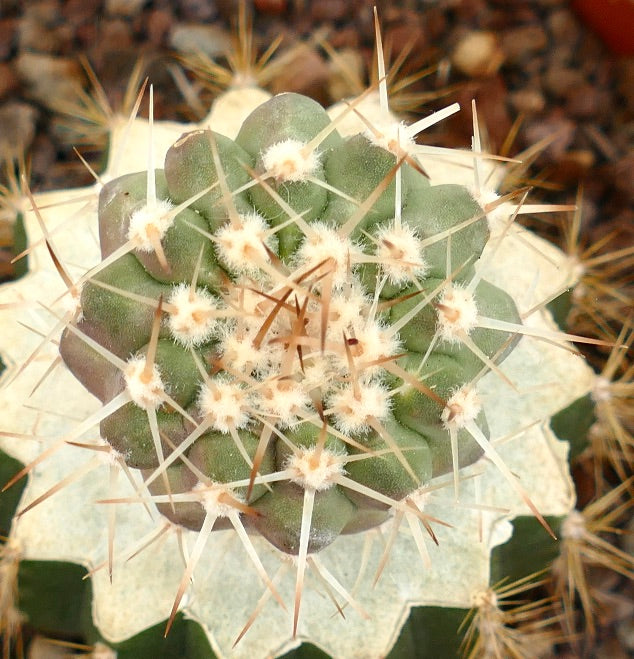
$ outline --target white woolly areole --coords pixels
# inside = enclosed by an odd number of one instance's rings
[[[152,205],[147,204],[135,211],[130,218],[127,236],[128,240],[132,241],[137,249],[144,252],[148,252],[153,251],[156,241],[160,241],[171,226],[174,218],[170,212],[174,207],[169,201],[157,199]]]
[[[362,371],[363,376],[370,375],[382,370],[382,364],[367,366],[367,364],[395,355],[401,346],[398,335],[389,333],[388,329],[379,323],[367,321],[359,327],[355,328],[353,344],[349,346],[351,354],[355,358],[355,362]],[[346,356],[342,355],[339,360],[347,360]]]
[[[395,285],[401,285],[411,281],[415,278],[424,278],[429,268],[422,254],[421,242],[415,230],[406,224],[398,226],[393,222],[390,226],[381,227],[376,235],[377,245],[376,254],[379,258],[382,273],[387,276],[389,282]]]
[[[370,417],[381,421],[389,415],[391,401],[388,390],[381,384],[376,382],[359,383],[356,389],[350,384],[329,395],[329,413],[333,416],[336,427],[345,434],[367,433],[371,427],[369,423]]]
[[[472,598],[473,606],[479,609],[497,608],[498,604],[498,599],[494,589],[484,589],[486,590],[477,591],[472,594]]]
[[[259,329],[257,326],[244,327],[226,324],[222,329],[223,333],[219,343],[219,347],[222,355],[222,362],[230,366],[234,369],[248,373],[254,371],[261,374],[267,372],[272,367],[279,366],[283,355],[283,347],[279,343],[271,344],[265,339],[258,348],[253,344]]]
[[[257,407],[264,415],[272,417],[282,427],[291,425],[297,422],[298,412],[305,411],[311,400],[304,388],[296,382],[288,379],[276,378],[265,383],[261,389]]]
[[[593,387],[591,393],[592,400],[596,403],[607,402],[611,400],[613,396],[611,388],[612,383],[609,379],[603,376],[597,376]]]
[[[319,155],[313,150],[308,153],[304,152],[305,144],[298,140],[288,139],[271,145],[262,153],[262,160],[266,171],[278,181],[290,181],[294,182],[303,181],[315,173],[320,164]]]
[[[260,272],[260,265],[270,260],[264,245],[267,241],[267,233],[269,228],[264,218],[254,211],[240,216],[240,222],[236,225],[229,222],[215,233],[217,250],[219,258],[232,272],[257,277]]]
[[[572,510],[566,517],[562,523],[560,529],[561,534],[563,539],[567,540],[580,541],[584,539],[587,534],[586,522],[582,513],[576,510]]]
[[[199,496],[201,505],[207,514],[218,517],[225,517],[236,511],[234,507],[221,501],[222,496],[228,496],[235,500],[242,501],[231,489],[221,484],[212,483],[212,486],[199,482],[193,486],[191,491],[195,493]]]
[[[181,283],[172,290],[168,302],[174,309],[168,316],[168,326],[174,339],[185,347],[193,347],[206,342],[210,339],[217,325],[215,314],[217,310],[217,301],[206,289],[193,289],[189,284]]]
[[[437,314],[437,328],[443,341],[458,342],[461,333],[469,334],[476,325],[478,317],[478,310],[473,293],[464,288],[454,285],[450,285],[444,291],[436,304]]]
[[[154,364],[149,376],[145,373],[146,365],[146,361],[145,357],[134,357],[127,361],[127,365],[123,373],[127,390],[133,402],[140,407],[144,409],[158,408],[162,403],[165,390],[164,385],[158,367]]]
[[[286,462],[285,469],[291,472],[289,479],[304,488],[319,491],[328,489],[335,483],[334,479],[345,472],[341,460],[341,456],[325,448],[319,453],[314,445],[313,447],[298,447],[297,452],[291,455]]]
[[[448,430],[459,430],[469,423],[475,420],[480,412],[481,408],[481,403],[474,387],[464,386],[456,391],[448,400],[441,416],[444,427]]]
[[[229,433],[231,428],[242,428],[248,425],[250,417],[246,410],[250,403],[250,395],[241,384],[227,379],[218,377],[206,383],[201,384],[197,401],[198,408],[205,418],[212,421],[212,428],[223,433]]]
[[[487,217],[491,234],[494,235],[500,232],[513,214],[516,208],[509,202],[504,202],[487,212]],[[484,209],[487,205],[492,204],[498,200],[500,196],[495,190],[488,188],[483,188],[479,189],[471,188],[470,193],[477,203]]]
[[[363,313],[370,307],[372,300],[363,290],[357,279],[353,275],[347,286],[342,289],[334,291],[330,299],[328,314],[327,335],[335,341],[341,341],[342,332],[350,333],[351,328],[356,328],[360,321],[363,322]]]
[[[308,270],[332,258],[333,269],[333,287],[340,288],[349,281],[351,265],[355,262],[354,257],[361,254],[361,250],[349,238],[341,236],[338,231],[322,222],[316,222],[311,225],[313,233],[305,238],[297,253],[297,267]]]
[[[409,152],[413,150],[415,143],[414,139],[409,136],[408,126],[403,122],[392,119],[388,114],[381,120],[373,122],[373,130],[367,129],[364,134],[373,144],[386,150],[398,156],[402,155],[403,151]]]

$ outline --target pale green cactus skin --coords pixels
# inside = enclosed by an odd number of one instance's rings
[[[490,549],[509,537],[509,520],[527,509],[492,464],[479,459],[483,450],[465,430],[458,433],[462,501],[490,507],[483,514],[454,504],[451,440],[440,404],[381,365],[371,377],[393,395],[381,422],[415,474],[415,482],[398,455],[372,427],[343,431],[346,424],[331,411],[325,449],[333,455],[359,455],[363,450],[345,443],[341,434],[385,455],[345,463],[345,477],[399,502],[428,485],[443,484],[424,510],[454,527],[434,527],[439,545],[427,541],[432,568],[425,568],[412,534],[399,533],[378,585],[371,584],[383,551],[376,525],[385,535],[398,511],[337,483],[316,492],[308,552],[352,592],[369,619],[348,608],[345,622],[332,619],[333,606],[314,572],[305,588],[297,635],[293,638],[290,613],[279,607],[256,574],[229,524],[220,520],[201,557],[185,611],[203,625],[218,656],[252,657],[280,654],[306,639],[335,656],[383,657],[395,641],[410,606],[418,604],[470,607],[474,593],[488,586]],[[112,288],[87,282],[81,291],[79,333],[65,329],[60,350],[69,370],[61,368],[55,388],[39,388],[34,399],[42,408],[67,410],[71,418],[87,418],[126,389],[122,372],[83,340],[88,335],[123,362],[147,354],[157,300],[169,301],[175,285],[192,282],[225,304],[248,276],[236,270],[214,240],[233,214],[260,213],[267,227],[275,228],[289,218],[279,201],[258,183],[231,197],[235,210],[229,210],[220,185],[181,211],[161,241],[169,268],[163,267],[153,251],[136,250],[120,257],[93,277]],[[362,256],[344,273],[366,293],[362,311],[384,302],[375,321],[387,329],[449,279],[464,288],[478,275],[475,298],[479,314],[516,323],[527,310],[571,280],[567,263],[557,250],[522,231],[501,231],[499,218],[485,217],[466,167],[445,168],[436,160],[420,158],[431,181],[406,163],[400,168],[401,220],[421,242],[477,216],[471,224],[424,248],[425,267],[400,282]],[[511,340],[508,333],[475,328],[469,334],[485,356],[499,364],[516,389],[491,372],[476,382],[483,404],[475,422],[486,438],[515,437],[497,448],[543,515],[563,515],[573,507],[573,493],[566,465],[567,448],[545,427],[548,417],[591,389],[593,375],[576,355],[533,339]],[[312,101],[293,95],[278,96],[262,104],[262,92],[242,90],[221,98],[202,127],[154,126],[156,197],[178,205],[214,182],[216,148],[227,188],[232,192],[266,169],[261,157],[269,146],[289,137],[307,143],[329,123],[328,115]],[[117,507],[114,581],[102,570],[94,574],[94,619],[105,639],[118,641],[166,618],[184,571],[175,533],[129,562],[124,553],[162,526],[136,504]],[[139,495],[121,479],[114,493],[105,464],[15,520],[11,535],[27,558],[69,560],[94,568],[107,559],[108,507],[94,501]],[[126,170],[99,189],[99,201],[86,209],[84,200],[45,215],[63,262],[93,266],[128,241],[131,215],[147,201],[145,154],[149,126],[138,119],[124,138]],[[280,197],[311,226],[342,228],[393,167],[398,158],[341,123],[315,150],[321,155],[313,176],[346,194],[344,198],[311,181],[276,182]],[[204,418],[198,401],[204,380],[191,350],[213,378],[230,377],[211,368],[223,355],[218,346],[236,319],[221,319],[212,334],[191,348],[171,334],[164,308],[156,361],[169,394],[194,422],[165,405],[156,409],[164,460]],[[294,557],[299,552],[305,491],[301,484],[287,477],[266,487],[257,483],[246,503],[259,514],[242,516],[258,555],[285,603],[292,608],[295,586]],[[444,400],[478,376],[485,364],[459,342],[437,340],[419,371],[436,329],[438,291],[399,331],[390,356],[406,353],[397,363]],[[34,363],[1,393],[0,412],[10,433],[39,433],[49,445],[66,438],[95,442],[92,425],[76,436],[77,422],[22,407],[58,348],[48,343]],[[147,479],[160,464],[146,410],[130,402],[101,420],[100,436]],[[248,481],[251,470],[230,434],[211,426],[188,448],[188,459],[212,482]],[[292,447],[314,446],[319,440],[320,424],[310,396],[300,412],[318,421],[309,424],[295,415],[276,426],[288,443],[273,434],[258,470],[262,476],[287,469]],[[27,504],[92,459],[84,450],[64,445],[33,471],[22,501]],[[355,224],[350,239],[361,254],[374,255],[376,235],[395,218],[395,179]],[[34,254],[34,267],[25,280],[5,289],[8,302],[42,298],[49,304],[63,293],[43,245]],[[272,234],[270,249],[280,257],[277,267],[295,271],[311,267],[301,258],[304,235],[296,221]],[[161,513],[193,532],[189,551],[208,511],[199,502],[159,503]],[[19,366],[42,338],[26,334],[13,319],[0,347]],[[168,469],[171,493],[188,492],[201,479],[179,461]],[[342,340],[328,358],[344,364],[320,385],[335,392],[351,376]],[[253,415],[237,432],[249,457],[254,456],[263,427]],[[88,219],[101,242],[98,254],[90,231],[64,238],[63,223],[75,214]],[[3,449],[27,463],[43,451],[39,445],[2,440]],[[264,591],[270,598],[246,636],[232,649],[234,640]],[[29,307],[22,319],[39,329],[50,328],[50,314]],[[540,310],[523,323],[546,331],[553,324]],[[265,290],[275,289],[259,265],[247,274]],[[42,235],[31,213],[26,218],[32,242]],[[273,370],[248,369],[248,376],[264,383]],[[154,494],[166,491],[164,480],[157,477],[150,487]],[[295,356],[293,376],[300,384],[305,377]],[[249,109],[235,112],[237,94]],[[112,139],[115,146],[122,144],[120,128]],[[332,289],[336,295],[346,287],[335,281]],[[111,287],[140,296],[132,300]],[[416,296],[389,304],[417,289]],[[37,202],[69,197],[67,192]],[[283,310],[284,323],[295,311]],[[244,498],[246,486],[235,489]]]

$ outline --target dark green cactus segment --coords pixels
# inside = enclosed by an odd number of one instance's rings
[[[231,436],[218,433],[207,433],[198,440],[189,452],[188,457],[213,483],[229,483],[248,480],[251,472],[252,459],[255,455],[258,443],[258,437],[243,430],[240,434],[240,439],[249,462],[245,458],[241,450]],[[263,475],[275,472],[273,452],[269,450],[265,454],[257,472]],[[265,485],[254,485],[249,501],[249,505],[257,500],[267,491]],[[240,496],[246,496],[246,486],[235,487],[235,492]]]
[[[196,378],[197,368],[192,352],[168,340],[159,340],[157,344],[155,363],[158,369],[166,391],[177,404],[185,408],[194,402],[201,382],[200,373]],[[146,345],[139,354],[145,355],[147,351]]]
[[[165,175],[168,185],[170,198],[174,203],[179,204],[193,197],[218,181],[218,177],[213,157],[212,142],[216,145],[228,189],[233,192],[251,180],[244,166],[254,166],[251,157],[237,144],[228,138],[208,130],[200,130],[184,134],[167,152],[165,162]],[[199,212],[206,218],[212,231],[223,225],[229,216],[229,212],[225,205],[219,184],[214,189],[190,204],[190,208]],[[251,209],[244,192],[232,196],[233,205],[239,213],[248,213]]]
[[[83,636],[88,639],[95,640],[99,638],[98,633],[92,623],[91,609],[92,595],[92,585],[90,580],[86,579],[87,571],[85,567],[71,563],[55,561],[24,561],[19,564],[18,581],[20,585],[18,607],[25,615],[33,628],[41,630],[47,635],[54,634],[69,637]],[[60,605],[60,596],[66,605]]]
[[[561,546],[561,540],[555,540],[543,533],[539,521],[533,517],[519,516],[512,521],[513,533],[510,539],[505,543],[494,548],[491,557],[491,574],[490,581],[491,585],[498,583],[505,580],[511,583],[542,571],[551,565],[560,552]],[[545,519],[557,537],[561,537],[560,530],[564,518],[550,516]]]
[[[117,451],[122,455],[129,466],[139,469],[152,469],[159,466],[159,462],[154,441],[148,420],[148,412],[133,403],[128,403],[102,421],[100,425],[101,436]],[[180,414],[162,409],[157,409],[156,414],[163,453],[166,458],[173,450],[165,438],[169,438],[170,442],[177,447],[188,435],[192,429]]]
[[[106,183],[101,190],[99,197],[98,213],[99,217],[99,235],[102,258],[106,258],[118,248],[128,242],[128,234],[130,219],[135,212],[143,208],[147,203],[147,171],[124,175]],[[156,195],[158,199],[167,200],[169,196],[163,170],[155,169]]]
[[[149,341],[155,310],[150,304],[143,304],[115,291],[106,289],[89,281],[83,288],[81,302],[85,322],[99,329],[100,343],[110,351],[125,360]],[[133,255],[127,254],[105,268],[92,278],[112,287],[146,297],[149,300],[158,300],[162,294],[165,299],[169,294],[171,289],[153,279]]]
[[[190,282],[197,271],[197,284],[216,290],[221,286],[226,275],[217,261],[212,243],[204,234],[208,232],[208,224],[202,216],[190,209],[185,209],[174,218],[172,226],[168,229],[162,242],[163,250],[170,268],[166,270],[160,263],[154,251],[138,251],[134,253],[150,275],[158,281],[167,283]],[[200,257],[200,268],[196,271],[197,263]]]
[[[298,554],[300,545],[301,525],[304,503],[304,489],[290,481],[277,484],[272,492],[268,492],[257,501],[253,507],[259,515],[248,520],[265,538],[280,550],[292,554]],[[329,489],[316,492],[315,497],[308,548],[308,552],[318,552],[334,541],[353,517],[355,510],[355,506],[338,487],[334,486]]]
[[[591,393],[575,401],[552,417],[550,421],[551,429],[559,439],[568,441],[570,445],[569,460],[571,461],[579,457],[589,445],[589,433],[592,426],[596,421],[595,403]]]
[[[426,353],[438,327],[438,312],[434,304],[440,302],[444,294],[442,289],[430,303],[423,307],[400,332],[400,338],[408,350],[422,354]],[[521,319],[514,302],[507,293],[482,279],[478,284],[474,293],[474,301],[480,316],[517,324],[521,324]],[[488,358],[495,358],[498,363],[506,356],[512,347],[510,343],[512,336],[507,332],[474,327],[469,333],[469,337]],[[435,345],[435,352],[442,354],[449,354],[459,361],[465,370],[465,381],[476,374],[483,366],[483,362],[458,340],[450,341],[441,338]],[[394,305],[390,313],[391,322],[396,322],[419,304],[421,299],[431,295],[444,281],[430,277],[420,284],[421,293]],[[405,291],[405,295],[416,292],[417,288],[411,287]]]
[[[170,493],[175,494],[189,491],[197,484],[198,480],[189,467],[181,462],[177,462],[167,467],[166,476],[169,486],[169,493],[163,477],[158,477],[148,485],[148,489],[153,496],[164,496]],[[194,531],[199,531],[203,524],[206,513],[199,500],[192,501],[167,503],[157,503],[157,508],[161,514],[175,524],[179,525]],[[148,479],[153,475],[153,471],[142,471],[143,478]],[[228,527],[224,525],[214,525],[215,530]]]
[[[363,438],[363,444],[369,449],[379,454],[375,456],[356,461],[351,461],[346,464],[346,471],[353,480],[396,500],[400,500],[431,479],[432,473],[432,457],[428,444],[420,434],[410,430],[391,419],[384,423],[384,430],[392,439],[400,452],[400,456],[393,452],[381,454],[382,450],[386,448],[386,442],[376,431]],[[359,449],[351,447],[350,454],[362,454]],[[402,459],[409,465],[409,470],[404,466]]]
[[[221,284],[221,272],[216,262],[213,246],[201,231],[207,233],[209,229],[208,223],[197,213],[187,207],[174,218],[162,241],[163,250],[170,267],[166,269],[160,262],[153,250],[144,250],[137,248],[133,252],[151,276],[158,281],[168,283],[192,280],[196,265],[201,251],[202,255],[198,278],[200,284],[215,288]],[[130,220],[134,213],[144,208],[147,203],[147,175],[145,171],[124,176],[104,184],[99,199],[99,219],[100,241],[103,259],[119,248],[129,242]],[[169,202],[170,196],[165,178],[164,170],[158,168],[155,172],[157,199]]]
[[[326,180],[333,183],[344,194],[358,201],[358,205],[340,196],[333,195],[323,218],[337,225],[343,225],[358,209],[359,205],[372,194],[394,167],[397,161],[393,154],[375,145],[366,136],[358,135],[348,139],[342,144],[329,153],[325,163]],[[395,205],[396,183],[393,179],[384,191],[358,224],[352,236],[357,237],[362,236],[361,230],[367,230],[375,224],[394,217],[395,213]],[[415,177],[411,175],[403,175],[402,180],[402,197],[406,198],[410,185]],[[402,172],[408,171],[408,165],[402,165]],[[422,181],[426,180],[420,175],[416,174]],[[421,186],[427,185],[421,182]]]
[[[411,353],[398,361],[401,367],[429,388],[441,399],[446,401],[457,388],[470,380],[465,376],[462,365],[450,356],[433,353],[428,356],[420,369],[423,355]],[[393,397],[393,414],[398,422],[413,430],[422,433],[424,427],[440,424],[440,416],[444,407],[440,402],[412,385],[408,385]],[[403,380],[394,376],[390,381],[390,387],[399,388],[404,384]]]
[[[243,147],[256,161],[256,171],[262,175],[268,170],[270,149],[288,140],[293,140],[306,145],[331,123],[326,111],[318,104],[303,96],[288,93],[276,96],[256,109],[245,121],[236,139],[237,144]],[[301,176],[296,181],[290,173],[290,178],[272,175],[267,181],[275,191],[297,214],[301,214],[306,222],[320,217],[328,201],[329,194],[326,188]],[[255,186],[249,190],[250,200],[259,211],[274,227],[287,221],[290,217],[263,187]],[[309,178],[326,181],[323,160],[332,149],[342,143],[339,135],[334,131],[317,146],[315,153],[307,155],[314,159]],[[300,244],[303,234],[296,225],[291,223],[278,232],[279,254],[284,259],[288,259]]]
[[[117,368],[93,348],[80,336],[65,328],[60,343],[60,354],[67,367],[89,392],[103,402],[109,400],[115,395],[119,384]],[[101,343],[104,339],[104,333],[102,328],[80,321],[76,326],[79,331],[88,337]]]
[[[423,426],[419,424],[418,430],[428,444],[432,458],[432,472],[435,478],[452,472],[453,460],[450,433],[438,425]],[[457,432],[457,441],[458,461],[460,468],[466,467],[474,463],[482,456],[483,450],[467,430],[462,429]],[[481,411],[475,421],[476,424],[486,438],[489,438],[489,429],[484,412]]]
[[[13,517],[16,511],[23,491],[26,484],[26,479],[22,479],[12,487],[5,491],[0,498],[0,536],[7,538],[9,534]],[[0,489],[17,473],[25,466],[22,463],[0,450]]]
[[[275,96],[255,109],[245,120],[236,138],[236,143],[255,158],[261,156],[262,152],[274,144],[291,139],[306,143],[331,124],[330,118],[322,106],[308,97],[293,93],[284,93]],[[326,137],[317,148],[318,152],[328,151],[341,143],[341,138],[335,129]]]
[[[487,220],[481,208],[465,188],[454,184],[448,184],[425,187],[417,186],[405,200],[402,217],[403,222],[418,230],[420,238],[427,239],[465,223],[469,224],[447,237],[425,247],[425,258],[430,268],[429,275],[443,279],[450,276],[456,281],[469,281],[471,274],[470,265],[474,264],[480,256],[487,242],[489,235]],[[448,239],[451,245],[450,252],[451,272],[447,272]],[[473,224],[468,222],[474,218]]]

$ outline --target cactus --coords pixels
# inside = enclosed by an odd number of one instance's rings
[[[196,127],[153,123],[134,118],[114,130],[111,165],[95,187],[68,200],[68,192],[33,199],[27,218],[36,265],[25,279],[6,288],[8,308],[35,332],[12,323],[0,346],[13,360],[2,395],[3,449],[27,464],[11,481],[30,475],[10,536],[23,558],[67,560],[86,564],[93,578],[95,623],[106,642],[117,643],[168,617],[167,632],[181,607],[204,627],[217,656],[278,655],[307,639],[336,656],[383,656],[394,644],[409,607],[420,604],[470,608],[475,594],[489,588],[491,550],[510,536],[512,518],[529,511],[551,535],[546,515],[565,516],[574,505],[564,443],[558,441],[546,423],[551,416],[591,390],[594,374],[565,344],[576,337],[557,331],[543,305],[559,290],[573,284],[573,269],[558,250],[513,224],[523,207],[522,191],[499,198],[494,190],[503,169],[482,154],[475,120],[474,151],[453,154],[415,145],[419,131],[457,110],[455,106],[407,127],[389,115],[384,77],[357,100],[328,112],[309,98],[285,93],[262,102],[261,90],[233,90],[218,100],[209,118]],[[336,622],[329,615],[346,608],[346,621]],[[62,210],[43,208],[62,199]],[[32,393],[35,409],[22,404]]]

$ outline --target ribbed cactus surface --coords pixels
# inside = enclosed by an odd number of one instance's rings
[[[513,323],[520,322],[514,302],[506,293],[475,275],[474,266],[489,238],[486,216],[466,188],[456,185],[431,186],[417,163],[364,134],[342,139],[323,107],[303,96],[283,93],[253,110],[234,141],[208,129],[185,133],[167,152],[164,169],[121,176],[103,187],[99,202],[99,231],[103,263],[82,288],[78,322],[65,330],[60,347],[65,362],[86,388],[115,410],[101,421],[101,435],[131,468],[141,469],[153,494],[168,497],[159,507],[172,521],[199,531],[207,515],[217,517],[216,528],[224,528],[223,519],[238,514],[282,551],[295,554],[300,550],[306,493],[312,498],[307,551],[316,553],[340,535],[366,529],[385,521],[391,506],[436,477],[474,462],[483,450],[465,426],[474,422],[484,438],[488,436],[487,420],[469,383],[491,363],[497,364],[514,348],[510,333],[477,327],[479,315]],[[206,491],[199,502],[171,502],[171,495],[195,490]]]

